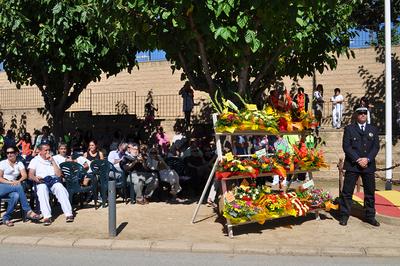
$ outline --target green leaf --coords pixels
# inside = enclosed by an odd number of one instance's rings
[[[253,30],[249,30],[246,32],[245,39],[246,43],[250,43],[253,42],[254,38],[255,39],[256,34]]]
[[[241,15],[237,17],[237,21],[236,21],[238,26],[243,29],[246,25],[249,19],[248,16],[244,15]]]
[[[251,47],[252,52],[254,53],[260,48],[261,44],[260,40],[256,39],[254,39],[252,44]]]
[[[225,40],[226,40],[231,37],[231,34],[228,28],[224,27],[221,27],[217,29],[214,35],[214,38],[217,39],[219,35],[220,36]]]
[[[58,3],[53,7],[52,11],[54,15],[59,14],[62,9],[62,3],[60,2]]]
[[[175,19],[174,17],[172,20],[173,27],[178,27],[178,23]]]
[[[303,27],[307,25],[307,24],[302,18],[298,17],[297,16],[296,21],[299,25]]]
[[[222,8],[223,12],[227,15],[226,16],[230,17],[229,16],[231,10],[231,6],[229,4],[225,3],[222,4]]]
[[[171,12],[167,11],[166,11],[162,13],[162,19],[167,20],[165,19],[169,19],[168,18],[171,14]]]

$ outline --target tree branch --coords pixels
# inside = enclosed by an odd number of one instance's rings
[[[198,89],[197,86],[197,84],[194,79],[191,73],[190,74],[189,66],[188,66],[185,58],[182,53],[182,51],[179,51],[178,54],[179,59],[187,77],[189,81],[194,89]]]
[[[245,95],[246,90],[248,82],[248,75],[250,62],[249,60],[250,52],[250,48],[247,46],[246,46],[244,51],[244,55],[243,59],[242,64],[239,75],[238,88],[239,94],[243,96]]]
[[[273,64],[274,62],[278,57],[282,51],[284,47],[283,43],[275,52],[272,57],[269,58],[267,55],[266,60],[266,62],[263,68],[259,73],[255,79],[251,84],[251,89],[253,90],[257,90],[260,85],[260,83],[262,79],[267,73],[269,69]]]
[[[81,80],[80,84],[76,84],[74,87],[74,89],[71,93],[67,99],[64,108],[65,106],[65,110],[66,110],[72,106],[78,99],[80,94],[88,85],[91,81],[92,80],[88,77],[81,77],[82,82]]]
[[[216,89],[210,72],[208,59],[204,45],[204,41],[202,37],[198,31],[196,26],[193,20],[192,13],[188,15],[191,28],[196,38],[197,44],[198,42],[200,56],[202,63],[204,73],[209,87],[209,91],[210,95],[214,94]]]
[[[63,86],[63,91],[62,96],[59,102],[58,107],[59,108],[63,108],[65,105],[69,95],[70,90],[72,85],[69,78],[70,77],[69,72],[65,72],[67,73],[64,73]]]

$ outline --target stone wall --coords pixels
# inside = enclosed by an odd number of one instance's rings
[[[88,87],[92,94],[112,93],[112,95],[118,95],[118,92],[134,92],[136,96],[144,98],[148,91],[152,90],[154,96],[165,95],[177,95],[183,83],[180,79],[181,72],[176,70],[173,75],[169,63],[165,61],[160,62],[148,62],[139,64],[139,69],[134,69],[131,74],[124,72],[109,78],[103,76],[100,82],[92,83]],[[367,82],[371,83],[372,80],[382,75],[384,69],[384,65],[376,61],[377,53],[373,48],[354,49],[355,57],[348,59],[343,56],[338,59],[338,67],[335,71],[327,70],[322,74],[316,73],[315,80],[316,84],[323,83],[325,91],[324,97],[327,102],[333,93],[333,89],[337,87],[342,88],[342,93],[353,105],[355,98],[359,98],[367,93]],[[43,101],[39,92],[36,88],[25,86],[19,91],[15,88],[15,85],[8,82],[5,72],[0,72],[0,89],[7,89],[4,91],[0,91],[0,109],[3,113],[3,119],[7,129],[11,124],[11,119],[13,116],[20,117],[23,113],[27,113],[26,126],[29,131],[40,127],[46,123],[46,119],[35,110],[39,107],[43,107]],[[92,102],[91,107],[95,106],[96,111],[93,111],[93,115],[99,114],[103,111],[107,109],[113,110],[115,102],[101,101],[100,106],[98,102]],[[88,92],[84,92],[80,98],[79,103],[75,104],[71,109],[73,111],[90,111],[86,106],[88,101],[87,96]],[[297,81],[299,85],[304,86],[307,93],[312,94],[313,79],[309,77]],[[168,108],[172,105],[177,105],[181,106],[181,100],[178,96],[176,102],[168,103],[163,106],[158,106],[162,110]],[[201,92],[195,92],[195,98],[205,98],[208,96]],[[285,77],[284,82],[289,88],[293,81]],[[360,70],[366,70],[369,78],[363,77]],[[142,108],[136,108],[138,117],[142,116]],[[400,53],[400,47],[393,47],[393,53]],[[329,116],[329,107],[327,107],[325,116]],[[170,117],[165,120],[173,120],[178,117]],[[169,126],[165,129],[170,132]]]

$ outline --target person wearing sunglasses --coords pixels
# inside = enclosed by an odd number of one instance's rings
[[[339,202],[340,206],[340,218],[339,225],[346,226],[351,212],[352,198],[354,189],[359,176],[361,176],[364,189],[365,222],[377,227],[381,225],[375,218],[375,176],[376,166],[375,159],[379,150],[379,142],[378,131],[376,127],[367,123],[367,115],[368,109],[365,107],[359,107],[355,110],[356,116],[356,122],[345,127],[342,144],[345,155],[344,167],[345,173],[343,188],[341,193]]]
[[[0,198],[8,197],[9,201],[8,206],[6,212],[3,216],[3,223],[10,227],[15,225],[11,220],[11,215],[13,212],[18,201],[18,199],[21,203],[21,207],[25,213],[26,218],[36,220],[40,218],[40,216],[31,210],[31,208],[28,202],[22,185],[20,184],[27,179],[27,174],[23,163],[17,160],[18,148],[14,146],[6,147],[6,153],[7,159],[0,161]]]

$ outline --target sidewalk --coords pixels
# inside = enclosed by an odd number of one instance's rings
[[[290,218],[268,221],[264,225],[252,224],[234,227],[235,238],[231,239],[226,236],[223,220],[214,214],[212,208],[201,206],[197,220],[203,220],[195,224],[190,223],[195,207],[195,203],[187,205],[179,204],[171,204],[160,202],[147,205],[126,205],[122,203],[117,203],[117,225],[121,230],[115,239],[108,239],[108,209],[78,209],[74,223],[67,224],[63,216],[57,217],[52,225],[48,227],[38,224],[17,222],[13,228],[0,225],[0,240],[2,244],[18,244],[117,249],[138,249],[152,251],[172,250],[190,252],[251,253],[271,254],[349,256],[400,256],[400,249],[398,245],[400,236],[397,226],[383,223],[380,228],[374,228],[355,217],[351,217],[347,226],[343,227],[328,213],[323,213],[320,221],[315,220],[313,213],[306,217]]]

